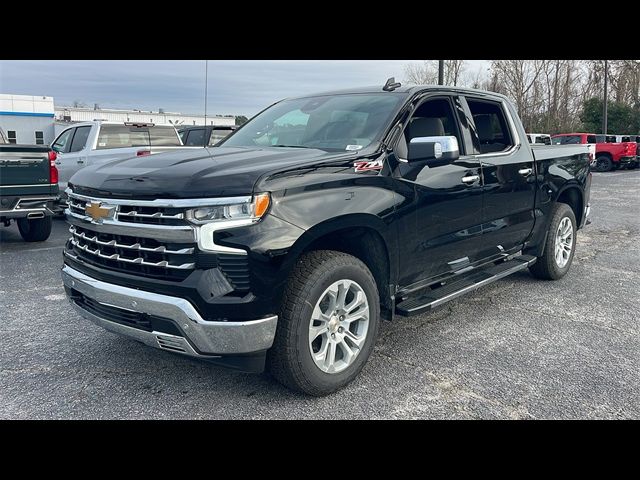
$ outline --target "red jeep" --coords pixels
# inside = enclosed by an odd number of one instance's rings
[[[595,170],[601,172],[608,171],[625,166],[633,165],[636,160],[636,142],[616,142],[615,135],[600,135],[584,133],[570,133],[568,134],[560,134],[552,136],[552,144],[595,144],[596,148]]]

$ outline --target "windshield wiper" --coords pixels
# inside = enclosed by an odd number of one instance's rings
[[[311,147],[300,145],[291,145],[277,144],[275,145],[271,145],[271,147],[278,147],[297,148],[303,148],[308,149],[313,147]]]

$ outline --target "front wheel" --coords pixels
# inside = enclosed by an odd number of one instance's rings
[[[359,373],[373,350],[379,324],[380,310],[378,291],[375,280],[365,264],[353,256],[340,252],[324,250],[307,253],[298,260],[292,272],[285,292],[273,347],[268,353],[268,369],[277,380],[290,388],[315,396],[326,395],[339,389],[351,382]]]
[[[576,219],[573,211],[567,204],[561,203],[556,203],[553,208],[550,215],[550,223],[545,245],[544,253],[529,269],[533,276],[543,279],[554,280],[562,278],[569,270],[575,252],[576,244]]]
[[[28,242],[37,242],[46,240],[50,235],[52,228],[52,217],[48,216],[38,219],[19,218],[17,222],[19,231],[23,239]]]

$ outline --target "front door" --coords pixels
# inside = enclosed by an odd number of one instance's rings
[[[396,147],[396,157],[399,161],[393,175],[396,181],[396,190],[404,199],[396,210],[399,240],[401,247],[399,271],[399,282],[402,288],[420,284],[440,275],[468,269],[472,263],[478,260],[481,247],[482,185],[481,165],[479,160],[467,154],[462,135],[467,124],[459,124],[458,117],[454,112],[454,99],[450,97],[440,97],[427,100],[417,107]],[[456,135],[460,149],[460,159],[447,163],[426,162],[403,162],[403,157],[406,153],[406,146],[412,137]]]
[[[88,154],[89,148],[87,141],[91,130],[91,126],[80,126],[63,132],[56,140],[53,145],[58,152],[58,158],[56,163],[59,173],[59,185],[61,190],[64,191],[71,176],[80,169],[88,165]]]
[[[484,184],[482,223],[484,249],[481,255],[488,257],[515,250],[521,247],[533,229],[534,221],[534,206],[536,182],[536,172],[529,144],[522,141],[512,122],[506,104],[465,94],[469,112],[473,120],[475,141],[475,148],[478,152],[476,159],[481,160]]]

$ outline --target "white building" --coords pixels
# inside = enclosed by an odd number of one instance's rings
[[[103,120],[119,122],[136,122],[153,123],[159,125],[173,125],[177,127],[184,126],[201,125],[205,125],[205,119],[204,115],[197,115],[185,114],[174,112],[165,112],[161,110],[157,112],[149,111],[108,109],[92,108],[68,107],[59,106],[55,108],[55,118],[57,122],[77,122],[99,120]],[[226,126],[235,124],[235,116],[208,115],[206,118],[206,125],[215,125]]]
[[[55,106],[53,97],[43,96],[0,94],[0,126],[6,133],[11,143],[36,144],[50,144],[61,131],[71,123],[98,120],[105,120],[119,122],[137,122],[152,123],[160,125],[173,125],[177,127],[197,125],[205,125],[205,115],[197,115],[185,114],[175,112],[107,109],[89,108]],[[226,126],[235,124],[235,116],[207,115],[206,120],[206,125],[213,125]]]
[[[5,132],[11,143],[34,144],[50,144],[54,138],[54,97],[42,96],[0,94],[0,126]]]

